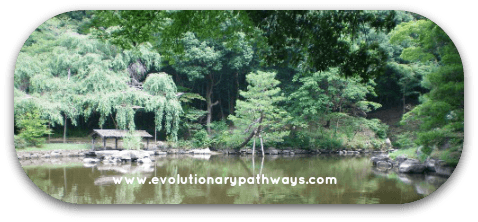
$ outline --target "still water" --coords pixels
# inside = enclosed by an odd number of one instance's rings
[[[428,174],[412,175],[398,174],[392,171],[382,172],[373,167],[369,156],[307,155],[254,157],[250,156],[230,156],[218,155],[208,156],[169,155],[155,157],[156,161],[150,164],[129,163],[125,164],[83,164],[82,158],[70,158],[21,161],[22,166],[31,180],[42,190],[53,197],[69,203],[92,204],[374,204],[409,203],[423,198],[434,191],[445,182],[446,178]],[[267,177],[304,177],[306,181],[311,177],[336,177],[337,184],[298,184],[294,186],[290,184],[246,184],[233,186],[229,184],[160,184],[147,184],[154,177],[187,177],[191,174],[200,177],[252,177],[260,173]],[[114,178],[148,177],[145,184],[140,184],[136,181],[132,184],[114,184]]]

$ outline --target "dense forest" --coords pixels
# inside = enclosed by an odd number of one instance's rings
[[[177,147],[209,147],[215,149],[238,149],[260,144],[266,147],[334,150],[344,149],[384,149],[386,139],[391,138],[394,147],[400,149],[414,149],[422,160],[431,155],[456,164],[461,154],[464,135],[464,82],[463,67],[458,51],[446,33],[433,22],[419,15],[402,11],[74,11],[58,15],[41,24],[27,39],[18,56],[14,76],[15,147],[40,146],[48,133],[53,137],[86,137],[96,128],[109,129],[146,130],[160,140]],[[400,113],[398,121],[388,121],[391,111]],[[136,141],[132,132],[129,141]]]

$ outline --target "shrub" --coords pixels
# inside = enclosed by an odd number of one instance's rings
[[[195,133],[192,140],[195,147],[200,148],[209,147],[213,142],[213,140],[209,138],[209,137],[206,130],[202,129]]]
[[[378,138],[383,139],[384,139],[387,137],[388,125],[387,125],[383,123],[378,119],[372,119],[365,122],[368,127],[376,134]]]
[[[130,149],[139,150],[141,146],[141,137],[135,133],[130,131],[129,131],[125,137],[124,136],[123,142],[123,146],[127,149],[132,150]]]
[[[326,136],[319,139],[317,139],[315,143],[318,148],[329,150],[337,150],[343,148],[343,140],[339,138]]]
[[[311,148],[312,145],[313,147],[313,142],[315,141],[313,137],[318,136],[316,135],[312,135],[306,131],[291,131],[289,135],[284,138],[283,146],[290,147],[294,147],[303,149],[307,149]]]
[[[382,146],[384,143],[384,142],[380,140],[372,139],[370,142],[370,143],[372,146],[374,150],[378,150],[382,148]]]
[[[28,144],[27,143],[25,139],[19,136],[15,135],[14,136],[14,147],[17,149],[22,149],[26,147],[27,147]]]
[[[28,145],[34,146],[38,147],[46,140],[42,137],[46,134],[51,134],[51,129],[47,129],[46,120],[40,118],[40,113],[34,109],[34,111],[25,113],[19,116],[17,120],[17,125],[21,130],[18,136],[25,140]]]
[[[412,133],[408,132],[405,132],[397,136],[397,140],[393,142],[393,146],[398,148],[405,149],[412,148],[417,146],[413,141],[415,137],[416,136]]]

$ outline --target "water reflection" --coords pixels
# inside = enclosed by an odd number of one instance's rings
[[[447,180],[443,177],[432,175],[409,175],[380,171],[372,167],[368,157],[362,156],[308,155],[282,156],[275,155],[267,156],[253,156],[198,155],[194,156],[184,155],[157,156],[154,163],[146,164],[128,163],[102,164],[85,164],[78,158],[35,160],[20,161],[27,174],[38,187],[55,198],[71,203],[104,204],[119,203],[123,204],[136,203],[197,204],[201,203],[208,204],[266,204],[270,203],[285,204],[314,204],[318,203],[333,204],[351,203],[355,204],[406,203],[418,200],[433,192]],[[177,177],[178,174],[185,178],[191,174],[200,177],[252,177],[258,174],[263,174],[267,177],[305,177],[336,177],[338,184],[298,184],[294,186],[290,184],[247,184],[232,186],[228,184],[148,184],[152,177]],[[146,184],[140,184],[135,180],[133,184],[124,183],[116,185],[114,181],[122,177],[148,177]]]

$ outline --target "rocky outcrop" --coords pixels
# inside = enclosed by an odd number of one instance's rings
[[[102,150],[100,151],[95,151],[95,154],[97,158],[103,158],[107,156],[111,156],[121,151],[115,150]]]
[[[264,151],[265,153],[266,154],[273,155],[277,155],[281,152],[273,147],[270,147]]]
[[[391,160],[388,155],[376,155],[378,156],[374,156],[369,160],[371,160],[374,166],[376,166],[378,162],[390,162]]]
[[[201,154],[211,154],[211,152],[209,148],[204,148],[206,149],[194,149],[189,152],[192,154],[196,154],[194,155]]]
[[[388,138],[386,138],[384,142],[384,145],[385,149],[389,149],[392,148],[391,140]]]
[[[399,165],[399,172],[402,173],[422,173],[425,171],[426,167],[425,165],[420,163],[418,160],[414,159],[408,159]]]
[[[394,160],[390,159],[388,155],[381,154],[371,157],[371,161],[376,168],[380,171],[388,170],[393,169],[400,173],[409,174],[420,174],[426,172],[433,172],[439,175],[445,176],[449,176],[454,172],[454,167],[448,165],[443,161],[429,158],[423,163],[416,159],[411,159],[404,155],[397,156]]]
[[[87,163],[97,163],[101,161],[99,159],[91,158],[86,158],[82,160],[84,161],[82,162]]]

